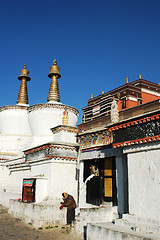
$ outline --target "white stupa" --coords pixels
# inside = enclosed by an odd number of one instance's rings
[[[58,84],[58,80],[61,76],[59,70],[60,69],[57,65],[56,58],[50,68],[50,71],[48,77],[51,78],[51,82],[47,100],[47,103],[37,104],[29,107],[28,102],[27,81],[30,81],[29,72],[26,68],[26,65],[24,65],[24,69],[21,70],[21,74],[18,78],[21,82],[21,84],[17,100],[17,105],[3,106],[0,109],[0,149],[1,147],[0,154],[1,159],[9,159],[17,157],[21,157],[23,154],[23,150],[52,141],[56,141],[55,136],[57,134],[53,134],[51,129],[59,125],[63,125],[63,116],[65,111],[67,111],[67,115],[68,120],[67,125],[74,127],[76,126],[78,118],[78,111],[73,107],[65,105],[60,102],[60,97]]]

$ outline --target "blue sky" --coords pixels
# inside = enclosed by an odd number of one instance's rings
[[[1,83],[0,92],[0,106],[16,104],[20,83],[17,78],[25,62],[30,73],[31,80],[28,84],[29,105],[46,102],[50,84],[50,80],[48,74],[54,58],[56,58],[62,76],[59,80],[60,95],[62,103],[73,106],[79,110],[80,114],[78,123],[81,123],[82,111],[81,109],[86,106],[92,92],[94,96],[100,95],[103,89],[106,92],[124,84],[126,75],[131,82],[137,79],[140,73],[144,79],[152,81],[156,83],[160,83],[160,0],[154,0],[80,0],[30,0],[26,1],[22,0],[0,0],[0,79]]]

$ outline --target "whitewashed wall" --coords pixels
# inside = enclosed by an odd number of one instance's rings
[[[30,113],[28,115],[29,117],[29,122],[32,132],[33,136],[52,136],[52,132],[50,129],[59,125],[62,125],[63,112],[64,112],[66,105],[64,105],[56,103],[51,105],[53,107],[47,108],[47,104],[41,104],[41,106],[37,105],[39,104],[33,106],[33,109],[30,107],[32,110],[28,112]],[[75,127],[77,123],[78,119],[78,118],[77,114],[76,114],[69,109],[69,105],[67,110],[69,118],[68,123],[69,126],[71,126]],[[77,113],[79,112],[76,109]]]
[[[54,160],[51,171],[52,171],[52,177],[50,187],[50,195],[54,198],[58,198],[62,199],[62,192],[66,192],[72,195],[75,199],[77,202],[77,190],[76,171],[76,162],[74,161],[59,161]]]
[[[160,218],[160,206],[159,202],[160,194],[160,143],[153,143],[151,144],[141,145],[126,149],[125,152],[128,153],[128,170],[129,192],[129,210],[130,214],[135,214],[138,216],[146,218]]]
[[[63,142],[72,143],[76,143],[76,133],[69,132],[65,131],[59,131],[61,132],[54,133],[53,136],[53,141],[58,142]]]
[[[24,171],[14,172],[10,173],[9,169],[3,166],[0,166],[0,187],[0,203],[4,205],[5,206],[9,207],[9,199],[15,199],[22,198],[22,186],[23,178],[27,177],[28,176],[28,172],[31,172],[29,171]]]
[[[0,112],[0,125],[1,133],[4,135],[15,135],[26,136],[30,136],[32,135],[30,127],[28,121],[28,114],[27,109],[21,109],[20,106],[12,106],[15,108],[13,109],[7,109]],[[9,106],[7,107],[9,108]]]

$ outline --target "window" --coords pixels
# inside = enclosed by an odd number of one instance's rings
[[[138,99],[138,105],[141,105],[142,104],[142,100],[140,99]]]
[[[126,108],[126,98],[123,98],[122,101],[122,109]]]

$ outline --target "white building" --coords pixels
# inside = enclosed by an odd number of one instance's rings
[[[65,105],[60,102],[60,98],[58,84],[58,80],[61,76],[55,59],[50,69],[49,76],[51,82],[47,100],[47,103],[38,104],[31,106],[28,105],[27,83],[30,79],[29,72],[25,67],[21,70],[21,74],[18,79],[21,80],[21,84],[16,105],[8,106],[4,106],[0,108],[0,129],[1,133],[0,138],[0,195],[1,203],[9,208],[9,211],[15,215],[23,218],[28,222],[32,222],[36,227],[54,224],[65,223],[65,209],[60,212],[59,207],[62,196],[62,192],[67,192],[72,195],[77,201],[77,173],[76,169],[78,145],[76,141],[77,130],[76,126],[78,118],[78,111],[73,107]],[[32,201],[32,205],[27,203]]]

